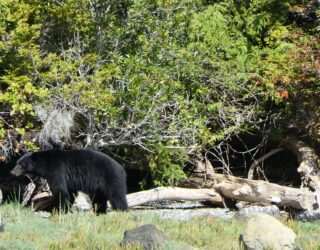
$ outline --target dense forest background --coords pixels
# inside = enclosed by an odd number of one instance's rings
[[[320,143],[320,10],[318,1],[277,0],[101,0],[0,0],[0,153],[3,160],[20,151],[29,151],[54,147],[69,148],[92,148],[106,151],[127,166],[147,166],[149,178],[154,185],[171,184],[185,176],[187,167],[198,161],[209,159],[221,172],[232,173],[232,157],[255,158],[272,142],[278,142],[287,137],[300,137],[315,144]]]

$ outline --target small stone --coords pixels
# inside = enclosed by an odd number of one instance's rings
[[[245,249],[252,250],[264,250],[268,249],[281,250],[290,250],[294,249],[294,243],[296,238],[296,234],[289,228],[285,226],[279,221],[273,217],[269,215],[265,214],[257,214],[249,220],[244,232],[240,237],[240,240],[244,243]]]
[[[50,218],[52,214],[49,212],[44,211],[40,211],[38,212],[34,212],[37,214],[42,218]]]
[[[147,224],[136,228],[128,230],[126,230],[124,234],[124,238],[120,244],[123,246],[127,244],[137,243],[142,245],[145,250],[149,250],[153,249],[162,245],[167,242],[167,237],[164,233],[157,229],[155,225],[151,224]]]

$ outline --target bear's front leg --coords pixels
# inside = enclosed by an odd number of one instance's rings
[[[50,188],[52,192],[52,203],[54,207],[55,208],[62,211],[67,211],[71,204],[70,203],[70,197],[65,181],[62,179],[58,180],[52,181],[47,180]]]
[[[54,190],[56,191],[52,191],[53,197],[53,204],[54,208],[58,209],[62,211],[68,211],[70,206],[71,206],[70,200],[70,196],[68,192],[64,190]]]

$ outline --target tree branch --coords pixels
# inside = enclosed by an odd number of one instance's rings
[[[271,151],[257,159],[258,160],[254,160],[254,161],[249,168],[248,175],[248,179],[251,180],[253,179],[253,174],[256,167],[262,162],[273,155],[284,150],[283,148],[280,148],[272,150]]]

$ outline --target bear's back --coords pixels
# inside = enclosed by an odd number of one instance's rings
[[[79,169],[83,168],[87,169],[106,169],[109,171],[115,171],[123,169],[121,165],[113,159],[107,155],[101,152],[93,150],[88,149],[70,150],[61,150],[54,149],[50,150],[46,150],[37,152],[35,153],[49,162],[53,164],[59,162],[66,166],[71,166],[74,168]]]

